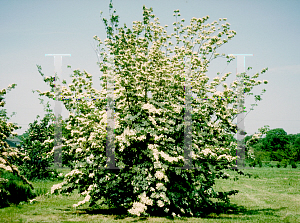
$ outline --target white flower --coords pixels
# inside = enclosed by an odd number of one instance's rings
[[[156,161],[157,159],[158,161],[158,154],[159,154],[157,149],[153,149],[153,155]],[[150,145],[149,146],[150,148]]]
[[[91,197],[88,193],[83,201],[79,201],[78,203],[73,205],[73,207],[77,207],[89,201]]]
[[[224,157],[225,158],[230,162],[236,159],[236,157],[233,157],[229,155],[223,154],[217,158],[219,160]]]
[[[205,156],[209,155],[210,154],[214,156],[216,155],[216,154],[212,152],[209,148],[207,148],[201,151],[201,153]]]
[[[158,199],[157,203],[159,207],[163,207],[164,205],[163,201],[159,200]]]
[[[86,140],[86,139],[82,137],[78,139],[78,142],[83,141],[81,142],[85,142]]]
[[[89,178],[93,178],[94,177],[94,173],[90,173],[89,176]]]
[[[85,195],[89,192],[85,191],[81,193],[81,195]]]
[[[30,204],[37,202],[37,200],[35,199],[31,199],[33,200],[29,200]]]
[[[217,91],[213,94],[220,97],[224,94],[222,92],[218,91]]]
[[[1,157],[0,158],[0,162],[5,163],[7,162]]]
[[[141,203],[145,204],[150,205],[152,206],[153,204],[153,200],[148,197],[147,197],[145,192],[142,193],[142,194],[138,196],[140,199]]]
[[[126,128],[124,131],[124,135],[130,136],[134,136],[136,133],[136,131],[132,129]]]
[[[157,183],[156,185],[156,189],[160,190],[164,185],[161,183]]]
[[[71,134],[73,137],[73,135],[78,133],[79,135],[80,131],[76,130],[71,130]]]
[[[94,157],[92,153],[88,158],[87,156],[87,161],[90,165],[91,164],[94,162],[92,161]]]
[[[10,172],[12,172],[12,170],[10,166],[7,166],[3,164],[0,164],[0,168],[4,169]]]
[[[171,163],[175,161],[177,162],[179,159],[184,159],[184,157],[180,156],[176,158],[177,157],[172,157],[162,151],[160,153],[163,158]]]
[[[82,149],[81,148],[77,148],[76,151],[76,153],[78,153],[82,152]]]
[[[83,173],[77,169],[75,169],[73,170],[64,176],[66,177],[66,178],[70,176],[71,176],[78,174],[76,175],[81,174]]]
[[[139,141],[145,140],[143,139],[146,139],[146,136],[144,135],[142,135],[137,138]]]
[[[146,110],[149,110],[150,113],[156,113],[160,114],[161,113],[161,109],[156,109],[154,106],[154,105],[147,103],[148,104],[144,104],[142,108]]]
[[[164,135],[159,135],[161,136],[154,135],[154,140],[157,141],[164,137]]]
[[[51,143],[55,140],[53,139],[48,140],[50,139],[48,139],[43,142],[45,143]]]
[[[159,171],[156,171],[155,176],[156,178],[160,180],[164,178],[164,176],[163,172]]]
[[[56,184],[51,187],[51,194],[52,194],[57,190],[61,189],[63,185],[64,182],[61,183],[57,184]]]
[[[163,198],[163,200],[169,204],[170,204],[170,200],[169,199],[166,195],[165,192],[161,192],[160,195],[161,198]],[[165,188],[165,190],[166,190],[166,189]]]
[[[134,201],[133,206],[132,208],[128,210],[128,212],[134,215],[140,216],[140,214],[144,212],[147,208],[146,205],[139,202],[135,202]]]
[[[153,125],[157,125],[156,121],[155,120],[152,116],[149,116],[149,120],[151,121]]]

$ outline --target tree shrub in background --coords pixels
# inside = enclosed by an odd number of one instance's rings
[[[30,124],[28,129],[21,139],[22,140],[19,149],[24,155],[18,160],[18,164],[21,172],[30,180],[35,179],[48,179],[57,177],[57,171],[54,169],[49,169],[53,163],[54,159],[53,159],[54,124],[50,121],[53,120],[53,114],[49,112],[39,122],[39,116],[37,116],[37,120]],[[48,108],[51,106],[47,103]]]
[[[293,159],[295,162],[300,161],[300,134],[296,134],[298,135],[295,135],[294,140],[291,140],[289,145],[289,149],[288,149],[291,159]]]
[[[272,160],[281,162],[284,159],[288,159],[291,155],[289,151],[288,152],[288,147],[289,143],[287,133],[281,128],[277,128],[268,131],[265,138],[264,137],[262,141],[263,147],[262,145],[263,150],[271,152],[270,156]]]
[[[168,35],[164,27],[160,26],[159,20],[152,14],[153,10],[143,6],[143,21],[135,21],[131,29],[126,26],[118,28],[118,16],[113,12],[110,18],[110,23],[104,18],[107,34],[104,47],[102,41],[97,37],[102,58],[99,64],[102,72],[103,87],[100,92],[92,87],[92,76],[86,72],[75,70],[72,76],[73,80],[68,86],[61,86],[63,101],[66,108],[70,113],[66,128],[71,131],[71,139],[64,138],[64,145],[70,146],[70,152],[76,159],[74,169],[65,176],[64,182],[53,186],[52,192],[70,192],[76,189],[86,198],[73,206],[76,207],[87,202],[94,207],[103,197],[102,204],[121,209],[126,209],[130,214],[138,216],[164,214],[172,216],[199,216],[207,214],[217,207],[217,203],[212,201],[212,197],[228,205],[230,196],[238,191],[216,192],[213,188],[216,179],[221,178],[227,179],[231,176],[223,171],[234,167],[236,158],[230,154],[237,148],[231,137],[237,132],[233,120],[237,114],[241,112],[235,99],[242,92],[249,93],[253,87],[263,82],[255,80],[260,73],[251,76],[244,74],[245,86],[240,87],[237,80],[229,86],[223,83],[224,92],[216,91],[216,87],[225,81],[230,73],[225,74],[222,78],[216,77],[209,85],[206,73],[211,59],[207,59],[211,53],[212,59],[218,58],[217,48],[225,43],[235,35],[235,31],[229,29],[229,22],[218,28],[219,23],[204,24],[210,17],[192,18],[188,26],[183,25],[184,19],[174,23],[174,33]],[[186,55],[191,57],[191,79],[192,91],[199,96],[192,101],[193,114],[192,145],[191,151],[192,166],[199,169],[189,169],[185,166],[184,151],[184,116]],[[107,127],[108,119],[106,110],[107,84],[112,75],[115,80],[115,153],[116,165],[122,169],[108,169],[106,149],[107,143]],[[50,98],[55,98],[53,86],[51,91],[39,93]],[[54,86],[54,77],[45,77],[44,81]],[[179,10],[174,10],[176,21],[180,16]],[[213,100],[202,100],[211,94]],[[84,98],[95,98],[95,100],[81,100]],[[113,55],[115,60],[110,60],[109,55]],[[150,90],[153,97],[147,96]],[[218,100],[219,96],[227,100]],[[40,75],[44,76],[39,66]],[[113,9],[112,2],[109,9]],[[241,170],[238,174],[244,174]],[[267,69],[260,71],[264,73]],[[230,62],[231,57],[227,56]]]
[[[247,158],[248,162],[251,162],[251,156],[248,155],[254,150],[254,157],[263,161],[277,161],[281,162],[283,160],[292,160],[296,162],[299,161],[300,149],[300,134],[292,134],[286,135],[286,133],[283,129],[279,128],[277,129],[273,129],[268,131],[265,138],[260,138],[249,146],[249,148],[246,147],[246,154],[248,154]],[[253,135],[245,137],[245,142],[246,144]]]

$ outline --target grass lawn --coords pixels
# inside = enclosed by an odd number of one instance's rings
[[[0,209],[0,222],[140,222],[217,222],[283,222],[300,222],[300,168],[294,170],[289,166],[286,168],[275,168],[266,167],[243,170],[247,173],[252,173],[255,177],[250,178],[239,175],[239,180],[217,180],[215,188],[220,191],[226,191],[234,189],[240,190],[237,195],[231,196],[231,200],[233,205],[227,212],[219,215],[213,214],[205,218],[184,218],[172,220],[168,218],[159,217],[139,218],[134,218],[123,215],[117,210],[102,209],[95,211],[89,210],[86,205],[76,209],[71,206],[84,198],[77,194],[73,194],[69,196],[55,195],[44,195],[49,192],[52,185],[62,181],[34,182],[34,187],[42,193],[45,193],[36,198],[37,202],[31,204],[25,203]]]

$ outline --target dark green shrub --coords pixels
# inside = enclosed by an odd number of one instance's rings
[[[280,168],[281,167],[280,163],[277,163],[276,167],[277,165],[277,168]]]
[[[27,201],[27,200],[35,197],[35,194],[33,193],[28,185],[24,185],[21,181],[9,181],[5,184],[4,189],[7,190],[10,194],[10,196],[8,198],[8,202],[10,203],[17,204],[21,202],[22,201]]]
[[[262,166],[263,165],[261,160],[258,160],[258,164],[261,169]]]
[[[6,207],[10,205],[11,204],[18,204],[22,201],[26,201],[35,197],[36,196],[32,189],[31,189],[29,185],[23,184],[23,182],[16,176],[9,172],[3,170],[3,172],[1,169],[0,188],[0,207]]]
[[[7,179],[1,178],[0,179],[0,208],[4,207],[9,206],[9,202],[7,201],[10,199],[8,199],[10,195],[9,191],[7,191],[4,187],[4,186],[8,181]]]
[[[291,164],[292,168],[297,168],[297,166],[295,162],[296,161],[291,161]]]

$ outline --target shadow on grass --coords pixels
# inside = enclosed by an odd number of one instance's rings
[[[231,218],[229,219],[235,218],[239,218],[242,216],[265,215],[277,217],[281,217],[275,213],[283,209],[287,209],[287,207],[283,207],[275,209],[270,208],[254,209],[247,209],[243,206],[239,206],[235,204],[230,204],[226,205],[220,204],[213,209],[215,210],[210,210],[210,212],[200,217],[207,218],[211,218],[226,219]]]
[[[287,207],[283,207],[275,209],[270,208],[260,209],[251,209],[247,210],[244,206],[239,206],[235,204],[230,204],[226,205],[218,205],[214,208],[209,209],[203,211],[203,214],[198,218],[215,219],[240,219],[241,217],[257,215],[266,215],[268,216],[281,217],[275,213],[283,209],[287,209]],[[123,219],[129,217],[126,209],[114,208],[105,209],[97,208],[99,209],[85,208],[78,209],[72,214],[83,215],[87,214],[90,215],[103,215],[110,216],[116,220]],[[148,216],[151,217],[158,217],[165,218],[170,220],[174,220],[174,218],[166,215],[163,211],[162,213],[157,213],[154,215]],[[147,217],[139,217],[132,222],[141,221],[145,221],[149,219]],[[183,221],[188,221],[190,217],[181,217],[180,219]],[[70,207],[65,209],[59,209],[66,211],[71,211]]]

